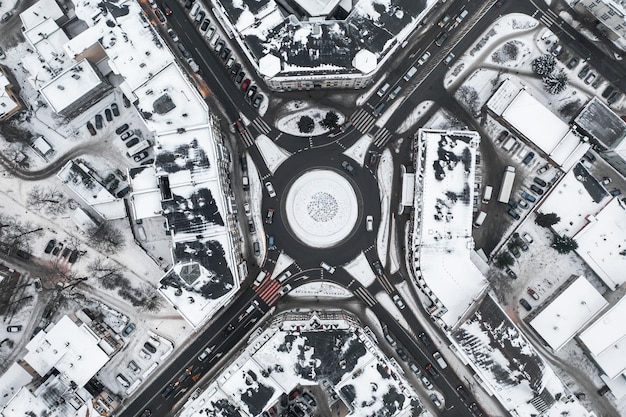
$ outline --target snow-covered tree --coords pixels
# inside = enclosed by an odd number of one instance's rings
[[[551,74],[554,70],[556,63],[555,57],[551,54],[545,54],[538,57],[532,61],[532,69],[537,75],[541,76],[545,76]]]
[[[542,82],[543,80],[544,89],[549,93],[554,95],[559,93],[563,91],[567,85],[569,81],[566,73],[561,69],[558,73],[553,73],[543,77]]]
[[[569,252],[578,248],[578,244],[573,238],[566,236],[560,236],[555,234],[552,246],[555,249],[561,254],[565,254]]]
[[[310,117],[305,115],[301,117],[297,123],[298,128],[301,133],[310,133],[313,131],[314,127],[314,120]]]

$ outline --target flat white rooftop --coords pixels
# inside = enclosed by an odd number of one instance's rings
[[[579,276],[561,294],[549,303],[530,323],[540,336],[556,351],[560,349],[568,342],[608,304],[601,294],[592,286],[584,276]]]
[[[613,379],[626,372],[626,297],[619,300],[613,307],[600,317],[579,336],[579,338],[589,351],[594,360],[606,374],[609,378]]]
[[[102,82],[95,70],[85,59],[72,66],[63,73],[41,88],[40,91],[56,113],[62,111],[82,97],[88,92],[99,86]]]

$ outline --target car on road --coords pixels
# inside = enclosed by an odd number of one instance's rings
[[[421,381],[425,388],[430,389],[428,390],[433,389],[433,386],[429,379],[427,377],[423,375],[421,378]]]
[[[418,337],[426,347],[431,345],[432,343],[432,342],[428,336],[428,335],[425,334],[425,332],[420,332],[419,334],[418,332]]]
[[[601,184],[603,185],[607,185],[612,182],[612,179],[609,177],[603,177],[602,181],[601,179]]]
[[[426,63],[429,58],[430,58],[431,54],[431,53],[427,51],[422,55],[418,61],[418,65],[420,65],[420,66]]]
[[[373,231],[373,217],[372,215],[368,215],[367,217],[366,215],[366,231],[371,232]]]
[[[167,3],[164,2],[162,8],[163,6],[163,10],[166,16],[168,16],[172,14],[172,10]]]
[[[401,360],[405,361],[405,362],[409,360],[409,358],[407,354],[406,354],[402,348],[396,348],[396,352]]]
[[[244,125],[241,120],[237,120],[235,123],[235,126],[239,134],[241,134],[245,133],[246,130]]]
[[[122,335],[126,337],[128,337],[136,328],[136,327],[135,323],[129,323],[124,329],[122,332]]]
[[[167,32],[170,37],[175,43],[179,42],[179,38],[175,32],[171,28],[167,30]]]
[[[268,208],[266,217],[265,222],[267,224],[272,224],[275,210],[272,208]]]
[[[348,174],[353,175],[355,171],[353,166],[347,161],[343,160],[341,164],[342,167]]]
[[[530,288],[527,288],[527,293],[535,300],[539,300],[540,298],[536,291],[532,288],[528,287]]]
[[[435,44],[439,47],[441,47],[448,37],[448,33],[446,32],[441,32],[437,37],[435,41]]]
[[[447,55],[444,61],[444,65],[449,66],[452,61],[454,60],[455,56],[453,53],[451,53]]]
[[[7,326],[7,332],[11,333],[16,332],[20,332],[22,329],[22,325],[10,325],[12,326]]]
[[[251,213],[250,204],[247,202],[245,202],[243,206],[246,217],[251,217]]]
[[[287,284],[280,289],[279,294],[281,297],[285,295],[290,291],[292,290],[292,288],[290,284]]]
[[[208,356],[211,352],[211,348],[208,347],[204,349],[198,357],[199,362],[200,361],[204,361]]]
[[[399,309],[404,309],[406,306],[402,299],[399,295],[398,296],[397,294],[393,296],[392,299],[396,305]]]
[[[6,22],[12,17],[13,13],[10,11],[8,11],[4,13],[0,19],[0,20],[2,23]]]
[[[440,27],[444,27],[451,19],[452,18],[448,15],[446,15],[436,24]]]
[[[86,125],[87,128],[89,132],[92,136],[95,136],[97,134],[96,130],[91,122],[92,121],[88,121]]]
[[[506,272],[509,277],[513,279],[517,279],[517,276],[515,272],[509,268],[506,268]]]
[[[531,311],[532,307],[531,306],[528,302],[528,301],[523,298],[522,297],[519,301],[522,306],[528,311]]]
[[[177,45],[177,46],[184,58],[190,58],[191,56],[191,55],[182,42],[178,42]]]
[[[170,397],[169,396],[173,390],[174,389],[172,385],[169,385],[165,387],[161,393],[161,397],[164,398]]]
[[[141,415],[140,417],[150,417],[151,415],[151,411],[149,409],[145,409]]]
[[[428,363],[425,367],[426,371],[434,378],[440,377],[438,376],[440,375],[439,372],[437,370],[432,364]]]
[[[265,186],[269,196],[272,198],[276,197],[276,193],[274,188],[271,182],[267,181],[269,182],[265,182]]]
[[[433,403],[436,407],[441,407],[442,404],[438,397],[435,393],[431,393],[429,396],[429,397]]]

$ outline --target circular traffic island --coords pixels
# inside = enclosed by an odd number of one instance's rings
[[[315,169],[306,172],[289,185],[284,203],[287,225],[296,239],[308,246],[314,248],[330,248],[338,245],[350,236],[354,230],[359,219],[359,201],[357,193],[349,180],[334,170],[322,169]]]

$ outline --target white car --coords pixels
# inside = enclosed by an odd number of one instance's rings
[[[130,385],[130,383],[126,377],[125,377],[121,374],[117,374],[116,379],[123,387],[128,388]]]
[[[526,233],[525,232],[522,236],[525,241],[529,244],[532,244],[534,240],[533,239],[530,234]]]
[[[372,232],[373,230],[373,217],[372,215],[368,215],[366,218],[366,229],[368,232]]]
[[[288,285],[283,286],[279,292],[279,294],[281,297],[287,294],[292,288],[290,284],[286,284]]]
[[[400,309],[404,309],[406,306],[402,299],[399,295],[395,294],[392,298],[394,302],[397,306]]]
[[[420,65],[420,66],[426,63],[426,61],[430,58],[431,54],[431,53],[427,51],[422,56],[418,61],[418,65]]]
[[[269,182],[265,182],[265,186],[267,190],[269,196],[272,198],[276,197],[276,193],[274,188],[271,182],[267,181]]]
[[[250,206],[248,202],[245,202],[243,206],[244,208],[245,215],[249,218],[251,217],[251,211]]]

